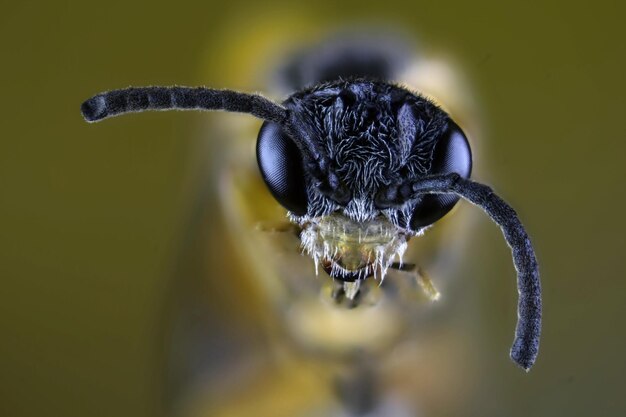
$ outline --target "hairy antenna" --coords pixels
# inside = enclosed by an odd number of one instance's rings
[[[518,306],[518,320],[515,334],[515,338],[510,354],[512,359],[523,368],[528,371],[535,362],[538,352],[541,329],[541,288],[537,261],[529,238],[514,209],[494,193],[490,187],[461,177],[456,173],[444,175],[428,177],[413,183],[410,186],[413,198],[420,194],[431,193],[454,193],[482,208],[501,229],[506,240],[511,249],[513,261],[517,272],[517,281],[519,297]]]
[[[285,108],[259,95],[243,93],[230,90],[219,90],[200,87],[175,87],[155,87],[129,88],[101,93],[85,101],[81,106],[81,112],[87,122],[96,122],[106,118],[132,112],[140,112],[150,110],[223,110],[231,112],[248,113],[265,120],[281,124],[285,123],[288,113]]]
[[[311,140],[302,137],[298,124],[298,118],[286,108],[262,96],[229,90],[220,90],[201,87],[154,87],[146,87],[121,89],[100,93],[82,103],[81,112],[85,120],[90,123],[128,113],[148,111],[185,110],[222,110],[232,112],[248,113],[261,119],[279,124],[299,148],[308,164],[310,175],[317,179],[326,193],[338,201],[346,203],[349,198],[349,191],[327,167],[328,161]]]

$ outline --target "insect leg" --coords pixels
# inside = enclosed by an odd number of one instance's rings
[[[409,275],[414,282],[418,284],[425,296],[431,301],[436,301],[440,298],[440,294],[430,277],[423,269],[415,264],[409,263],[404,263],[400,265],[399,263],[393,263],[390,268]]]
[[[286,220],[283,221],[263,222],[259,222],[255,225],[255,229],[262,232],[277,233],[289,233],[300,234],[301,228],[293,223]]]

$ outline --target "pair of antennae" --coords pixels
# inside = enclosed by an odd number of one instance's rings
[[[529,370],[537,358],[541,328],[541,291],[537,261],[529,238],[515,211],[487,186],[461,177],[455,173],[424,178],[411,184],[411,198],[430,193],[454,193],[482,208],[501,229],[506,240],[512,251],[513,260],[517,273],[517,282],[519,295],[518,306],[518,319],[514,341],[511,351],[511,358],[525,370]],[[289,110],[259,95],[242,93],[230,90],[220,90],[204,88],[174,87],[147,87],[116,90],[99,94],[85,101],[80,108],[86,121],[94,122],[122,114],[150,110],[220,110],[247,113],[268,121],[280,124],[290,130]]]

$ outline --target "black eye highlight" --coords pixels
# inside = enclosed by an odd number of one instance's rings
[[[442,137],[437,141],[433,153],[433,157],[430,174],[433,175],[442,174],[457,173],[463,178],[469,178],[471,173],[472,165],[472,159],[470,146],[464,133],[455,123],[450,120],[446,131]],[[439,220],[453,208],[460,198],[454,194],[431,194],[425,195],[417,205],[410,221],[410,226],[412,230],[417,230],[430,225]]]
[[[301,153],[297,146],[278,124],[270,122],[265,122],[260,129],[257,142],[257,160],[263,179],[274,197],[281,205],[294,214],[300,216],[307,213],[307,194]]]

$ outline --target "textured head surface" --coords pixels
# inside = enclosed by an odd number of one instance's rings
[[[361,79],[351,79],[323,83],[293,94],[283,103],[290,113],[290,126],[280,134],[280,127],[264,125],[258,143],[260,168],[271,191],[285,207],[291,205],[300,211],[290,210],[290,219],[302,227],[301,237],[303,249],[334,278],[352,281],[379,274],[382,279],[395,258],[400,262],[409,238],[422,232],[427,225],[411,229],[412,215],[425,197],[411,198],[391,206],[376,206],[376,195],[382,191],[408,184],[433,172],[435,147],[451,125],[448,115],[430,101],[401,87],[384,82]],[[297,159],[302,164],[303,170],[290,169],[283,175],[274,175],[274,166],[264,152],[279,154],[277,160],[285,163]],[[301,188],[307,195],[295,200],[291,198]],[[273,182],[289,186],[286,194]]]
[[[408,201],[400,208],[380,210],[375,207],[374,198],[380,188],[413,180],[430,173],[435,145],[448,126],[448,115],[430,101],[403,88],[388,83],[362,80],[341,80],[319,85],[292,95],[284,104],[297,118],[297,134],[302,135],[304,141],[311,144],[313,157],[323,175],[334,174],[339,182],[346,186],[351,194],[347,204],[340,204],[319,190],[325,186],[314,178],[309,178],[307,189],[309,199],[308,210],[306,216],[294,216],[294,220],[302,222],[338,211],[355,222],[371,220],[383,213],[398,228],[405,229],[415,206],[419,201]]]

